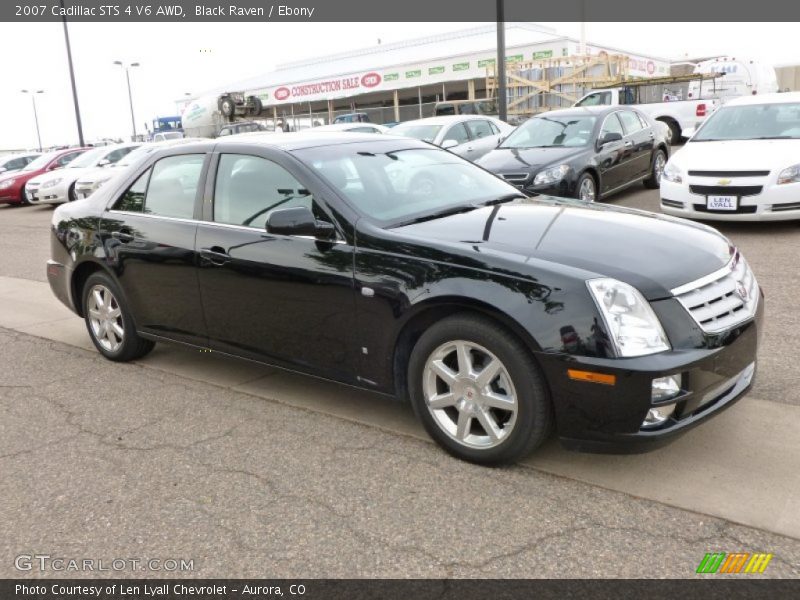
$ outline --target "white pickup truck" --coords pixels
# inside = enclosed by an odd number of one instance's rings
[[[598,89],[584,96],[576,102],[573,106],[620,105],[634,105],[638,109],[656,120],[664,122],[669,129],[669,142],[675,144],[685,137],[684,131],[696,129],[720,104],[719,100],[713,98],[684,100],[680,89],[671,94],[664,90],[658,102],[646,102],[646,96],[653,95],[653,90],[646,90],[642,85]]]

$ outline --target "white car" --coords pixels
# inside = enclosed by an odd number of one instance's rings
[[[496,118],[479,115],[458,115],[456,116],[440,116],[404,122],[390,129],[391,134],[419,139],[439,146],[469,160],[474,161],[495,148],[499,142],[510,134],[514,127]]]
[[[33,178],[26,183],[25,192],[28,201],[33,204],[58,204],[79,199],[76,193],[76,182],[89,171],[98,168],[107,168],[116,163],[141,144],[129,143],[94,148],[86,152],[71,162],[64,168],[52,173],[48,172]]]
[[[0,156],[0,174],[19,171],[41,155],[41,153],[36,152],[34,153],[19,153]]]
[[[132,165],[136,164],[151,152],[176,145],[197,141],[201,138],[185,138],[181,137],[164,141],[144,143],[130,152],[117,162],[106,167],[98,167],[84,171],[76,182],[74,188],[76,199],[83,199],[88,197],[104,184],[124,171]]]
[[[390,128],[382,125],[365,122],[354,122],[352,123],[340,123],[318,126],[313,128],[314,132],[326,131],[341,132],[369,133],[384,134],[392,130]]]
[[[715,112],[691,137],[688,143],[671,157],[664,169],[660,188],[662,213],[701,220],[756,221],[800,219],[800,92],[746,96],[732,100]]]

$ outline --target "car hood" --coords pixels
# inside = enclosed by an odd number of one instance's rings
[[[535,148],[523,149],[497,148],[480,158],[477,162],[480,166],[494,173],[499,174],[521,172],[535,173],[547,166],[567,161],[585,152],[587,148],[563,147],[556,147],[552,148]]]
[[[705,276],[723,267],[730,260],[733,250],[728,240],[715,230],[704,225],[647,212],[545,197],[540,197],[491,207],[482,207],[469,212],[400,227],[393,231],[423,240],[443,242],[450,246],[456,263],[459,255],[470,258],[465,264],[474,264],[475,252],[486,262],[491,256],[520,263],[519,274],[526,275],[525,264],[537,259],[582,270],[586,279],[601,276],[612,277],[633,285],[650,300],[671,296],[670,290]]]
[[[697,141],[688,143],[676,153],[671,160],[678,167],[683,169],[725,171],[750,170],[767,170],[782,169],[800,163],[800,140],[785,139],[783,140],[751,140],[707,142]]]

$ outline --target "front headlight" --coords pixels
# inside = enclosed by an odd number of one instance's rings
[[[779,173],[777,183],[779,184],[783,184],[800,182],[800,164],[798,164],[785,169]]]
[[[10,179],[0,183],[0,189],[6,189],[10,187],[14,184],[15,180],[16,179]]]
[[[548,168],[538,173],[535,177],[533,183],[535,185],[542,185],[555,183],[563,179],[565,175],[569,172],[569,166],[564,164],[554,167]]]
[[[63,181],[63,178],[56,178],[47,181],[41,184],[40,189],[50,188],[55,186]]]
[[[675,183],[682,183],[682,174],[679,168],[672,162],[668,162],[662,174],[662,178],[667,181]]]
[[[652,354],[670,349],[665,332],[650,305],[637,289],[623,282],[609,278],[601,278],[587,281],[587,285],[602,315],[619,357],[634,357]]]

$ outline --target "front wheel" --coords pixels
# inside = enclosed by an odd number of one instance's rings
[[[592,175],[588,173],[584,173],[578,180],[577,189],[577,195],[578,199],[588,202],[595,202],[597,193],[596,188],[596,183]]]
[[[124,362],[137,359],[149,353],[155,345],[152,341],[143,339],[137,334],[131,315],[127,308],[117,285],[110,276],[102,272],[97,272],[88,277],[83,290],[83,311],[86,325],[93,343],[102,355],[112,361]]]
[[[653,157],[651,167],[651,174],[644,182],[645,187],[649,189],[658,189],[660,186],[661,178],[663,174],[667,160],[666,155],[663,150],[657,150]]]
[[[551,429],[552,411],[549,398],[538,368],[528,350],[512,335],[491,321],[480,316],[465,314],[448,318],[435,324],[422,335],[413,349],[408,368],[408,386],[414,410],[431,437],[447,451],[458,458],[485,465],[513,463],[527,455],[547,438]]]

